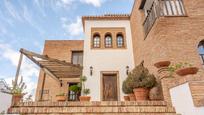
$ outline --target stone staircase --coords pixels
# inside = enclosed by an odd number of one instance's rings
[[[9,113],[16,114],[29,114],[42,115],[51,114],[56,115],[60,114],[67,115],[176,115],[175,109],[171,106],[167,106],[166,102],[162,101],[143,101],[139,102],[29,102],[19,103],[18,105],[11,107],[8,111]]]

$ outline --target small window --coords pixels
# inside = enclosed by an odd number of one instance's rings
[[[112,46],[112,36],[109,34],[108,33],[105,37],[105,47],[107,48],[111,48]]]
[[[93,47],[95,48],[99,48],[100,46],[100,35],[98,34],[94,34],[93,39]]]
[[[76,93],[78,92],[74,92],[70,90],[69,89],[68,96],[68,101],[75,101],[79,100],[79,98],[80,92]],[[69,87],[79,84],[77,83],[69,83]]]
[[[122,34],[118,34],[117,37],[117,47],[122,48],[120,47],[124,47],[124,38]]]
[[[204,40],[203,40],[199,43],[198,47],[198,51],[202,61],[203,66],[204,64]]]
[[[77,65],[81,65],[82,67],[83,63],[83,51],[73,51],[72,54],[72,63]]]

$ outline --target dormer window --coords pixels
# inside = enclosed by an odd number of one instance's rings
[[[112,38],[111,34],[106,34],[105,37],[105,47],[107,48],[111,48],[112,46]]]
[[[94,34],[93,39],[93,47],[96,48],[100,48],[100,35],[98,34]]]
[[[124,47],[124,38],[122,34],[117,34],[117,47],[119,48]]]

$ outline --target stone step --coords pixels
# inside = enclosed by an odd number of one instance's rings
[[[16,113],[16,112],[19,113],[19,112],[22,113],[121,113],[119,112],[126,113],[143,113],[141,112],[148,113],[166,113],[166,112],[169,113],[175,112],[175,109],[172,107],[153,107],[155,106],[149,107],[140,107],[134,106],[132,107],[28,107],[12,108],[12,111]]]
[[[168,107],[164,101],[143,101],[139,102],[33,102],[19,103],[18,105],[14,106],[9,109],[9,113],[16,114],[34,114],[38,115],[42,114],[46,115],[47,114],[51,114],[58,115],[56,114],[71,115],[176,115],[175,110],[173,107]]]
[[[45,106],[53,107],[57,107],[55,106],[60,107],[86,107],[91,106],[89,107],[93,106],[91,107],[99,106],[97,107],[106,106],[112,107],[116,106],[118,107],[119,106],[165,106],[168,104],[164,101],[104,101],[98,102],[100,101],[86,102],[71,102],[73,101],[69,102],[68,101],[66,102],[26,102],[20,103],[15,106],[16,107],[20,106],[21,107],[47,107]]]
[[[55,114],[22,114],[25,115],[180,115],[182,114],[170,113],[77,113],[63,114],[65,113],[61,114],[62,113],[58,114],[54,113]]]

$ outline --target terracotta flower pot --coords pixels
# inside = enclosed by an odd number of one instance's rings
[[[169,66],[171,62],[169,61],[161,61],[154,64],[154,66],[158,68],[167,67]]]
[[[81,96],[79,97],[80,101],[90,101],[91,97],[89,96]]]
[[[124,96],[124,101],[130,101],[130,100],[129,96]]]
[[[66,96],[56,96],[57,101],[65,101],[66,100]]]
[[[21,94],[14,94],[12,97],[12,106],[15,105],[20,102],[23,97],[23,95]]]
[[[133,94],[128,94],[130,102],[131,101],[136,101],[135,95]]]
[[[183,68],[176,71],[176,74],[180,76],[184,76],[192,74],[196,74],[197,73],[199,69],[196,67],[189,67],[187,68]]]
[[[149,89],[145,88],[136,88],[134,89],[133,90],[134,94],[136,99],[139,100],[148,100],[149,94]]]

